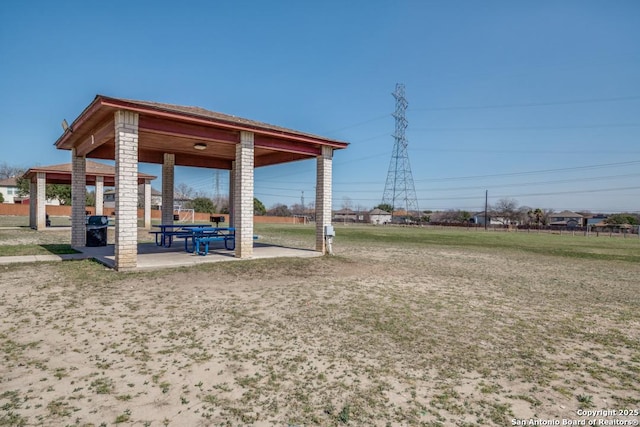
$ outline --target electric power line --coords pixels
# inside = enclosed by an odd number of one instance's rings
[[[551,126],[513,126],[491,127],[466,127],[458,128],[454,127],[446,128],[415,128],[411,130],[414,132],[437,132],[460,131],[490,131],[513,130],[549,130],[572,129],[590,129],[601,128],[624,127],[640,127],[640,123],[609,123],[607,124],[577,125]]]
[[[593,103],[640,100],[640,95],[604,98],[595,98],[578,100],[558,101],[531,103],[523,103],[501,104],[491,105],[469,106],[430,107],[425,107],[416,109],[412,109],[412,111],[435,111],[458,110],[490,109],[509,108],[520,108],[544,106],[569,105]]]

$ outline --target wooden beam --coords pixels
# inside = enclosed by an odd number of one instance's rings
[[[258,156],[255,157],[254,163],[255,167],[267,166],[277,164],[313,158],[312,156],[300,154],[284,152],[273,152],[275,153]]]
[[[228,170],[231,170],[232,161],[218,158],[184,154],[180,153],[176,153],[175,158],[175,165],[180,166],[187,166],[209,168]]]
[[[85,156],[95,150],[115,136],[115,129],[114,120],[111,119],[97,128],[97,130],[93,130],[85,139],[80,142],[76,148],[77,155],[81,156]]]
[[[316,156],[321,155],[321,147],[304,143],[289,140],[274,138],[256,134],[254,137],[254,146],[271,149],[275,151],[282,151],[292,153]]]
[[[211,168],[229,170],[231,169],[231,160],[212,157],[184,154],[186,153],[175,153],[175,165],[180,166],[185,166]],[[145,150],[139,152],[139,157],[138,159],[140,163],[145,163],[162,164],[164,160],[164,152],[158,151]]]
[[[108,143],[104,143],[91,152],[90,158],[97,159],[114,160],[114,153],[115,155],[114,149],[115,151],[113,144]]]
[[[169,136],[194,139],[202,141],[217,142],[223,142],[236,144],[240,142],[239,132],[204,126],[178,122],[160,118],[147,116],[140,116],[139,121],[139,129],[146,132]]]

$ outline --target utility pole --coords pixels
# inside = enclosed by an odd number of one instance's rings
[[[489,222],[488,215],[488,190],[485,190],[485,207],[484,212],[485,224],[484,222],[485,228],[484,226],[486,232],[488,228],[488,220]]]

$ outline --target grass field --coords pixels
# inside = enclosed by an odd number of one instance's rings
[[[336,256],[306,259],[279,259],[210,264],[190,268],[121,274],[89,261],[2,266],[0,284],[0,425],[156,425],[220,425],[501,426],[523,419],[591,420],[575,412],[581,409],[639,409],[640,398],[640,239],[529,233],[489,233],[472,231],[384,227],[338,227],[334,247]],[[263,242],[313,248],[313,227],[261,225],[255,229]],[[18,242],[26,248],[65,242],[62,233],[0,230],[0,247]],[[640,418],[615,416],[606,420]]]

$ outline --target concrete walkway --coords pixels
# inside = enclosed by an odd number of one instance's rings
[[[89,255],[84,253],[74,253],[76,254],[46,255],[34,255],[12,256],[0,256],[0,265],[19,263],[48,262],[53,261],[75,260],[79,260],[93,258]]]
[[[137,269],[154,269],[169,268],[227,261],[242,261],[243,259],[235,258],[234,251],[226,250],[222,241],[217,245],[211,245],[208,255],[204,256],[186,252],[183,245],[176,244],[169,248],[160,247],[152,243],[138,243]],[[55,261],[93,259],[113,269],[115,265],[114,244],[102,247],[73,247],[80,252],[75,254],[49,255],[5,256],[0,257],[0,265],[16,263],[29,263],[47,261]],[[323,256],[320,252],[307,249],[299,249],[258,243],[254,243],[254,247],[252,259],[276,258],[281,257],[301,257],[305,258]]]

